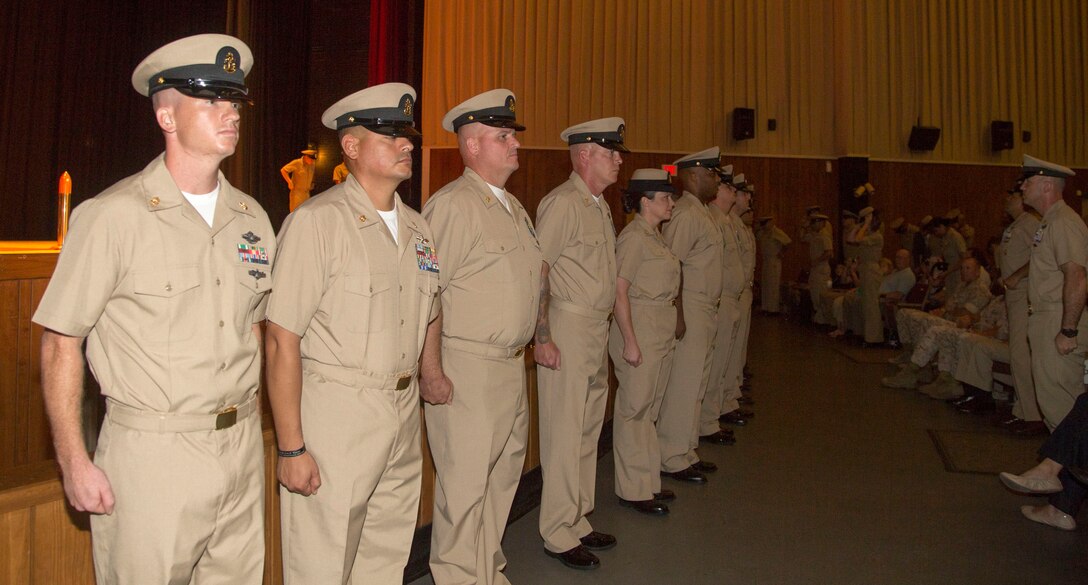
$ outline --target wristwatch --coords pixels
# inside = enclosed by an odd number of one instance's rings
[[[1062,335],[1068,338],[1075,338],[1078,334],[1078,330],[1074,328],[1063,328],[1059,331]]]

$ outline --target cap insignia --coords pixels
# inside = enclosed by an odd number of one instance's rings
[[[621,140],[621,141],[625,139],[625,126],[626,125],[622,124],[618,127],[618,133]]]
[[[515,97],[511,95],[507,97],[505,104],[508,109],[512,112],[516,111]]]
[[[235,73],[237,70],[237,65],[235,56],[233,52],[227,52],[224,58],[223,66],[223,70],[227,73]]]
[[[412,116],[413,106],[410,96],[405,96],[403,106],[403,112],[405,116],[410,117]]]

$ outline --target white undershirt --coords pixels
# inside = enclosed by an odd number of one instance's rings
[[[594,202],[599,206],[601,195],[593,195]]]
[[[183,191],[182,194],[186,199],[196,210],[211,228],[213,224],[216,202],[220,190],[220,186],[217,182],[215,189],[209,193],[205,194],[191,194]]]
[[[387,226],[393,237],[395,243],[399,245],[398,236],[397,238],[399,222],[396,209],[394,206],[394,209],[390,211],[385,211],[377,210],[380,216]]]
[[[509,213],[512,213],[511,207],[507,197],[506,196],[504,189],[488,184],[488,186],[492,191],[496,197],[503,205]]]

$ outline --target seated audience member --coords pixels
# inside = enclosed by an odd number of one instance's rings
[[[1071,531],[1076,529],[1075,517],[1088,494],[1088,488],[1085,484],[1084,469],[1088,464],[1088,394],[1081,394],[1076,400],[1072,409],[1061,422],[1039,450],[1042,462],[1022,474],[1001,473],[999,477],[1008,488],[1018,492],[1036,495],[1048,495],[1048,503],[1044,505],[1026,505],[1021,507],[1022,514],[1030,520],[1064,530]]]
[[[946,322],[930,326],[915,343],[910,362],[895,376],[881,380],[885,386],[901,388],[917,387],[919,391],[935,399],[946,400],[963,396],[964,390],[953,374],[962,358],[960,341],[969,338],[996,339],[1007,344],[1008,334],[1007,312],[1003,295],[992,299],[978,315],[965,313],[952,322]],[[918,387],[918,377],[921,369],[929,365],[936,356],[938,373],[935,381]]]
[[[830,299],[825,298],[830,303],[828,310],[836,324],[836,329],[828,334],[831,338],[837,338],[845,335],[848,330],[855,330],[856,324],[852,327],[847,321],[847,313],[845,308],[848,304],[852,304],[856,301],[859,278],[858,273],[858,259],[854,257],[841,264],[843,268],[841,276],[836,273],[836,278],[833,282],[833,290],[829,291]]]
[[[890,346],[897,347],[899,343],[895,325],[894,311],[898,302],[907,296],[916,283],[916,277],[911,267],[911,255],[907,249],[900,249],[895,252],[894,261],[895,270],[883,278],[879,291],[879,296],[881,303],[881,309],[885,328],[891,332],[888,336]]]
[[[992,295],[988,289],[982,288],[979,279],[980,265],[976,259],[968,257],[961,262],[959,282],[952,291],[948,291],[942,305],[928,312],[920,310],[903,308],[896,311],[896,319],[899,338],[904,345],[905,351],[895,361],[899,363],[909,363],[914,349],[907,349],[907,345],[913,344],[920,339],[923,333],[932,326],[966,321],[968,326],[976,321],[979,313],[989,302]],[[898,375],[884,380],[886,386],[902,388],[913,388],[917,386],[917,375],[922,367],[911,364]]]

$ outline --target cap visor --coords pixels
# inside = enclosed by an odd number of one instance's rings
[[[514,120],[494,119],[490,119],[488,120],[482,120],[478,123],[493,127],[513,129],[517,131],[523,131],[527,128]]]

